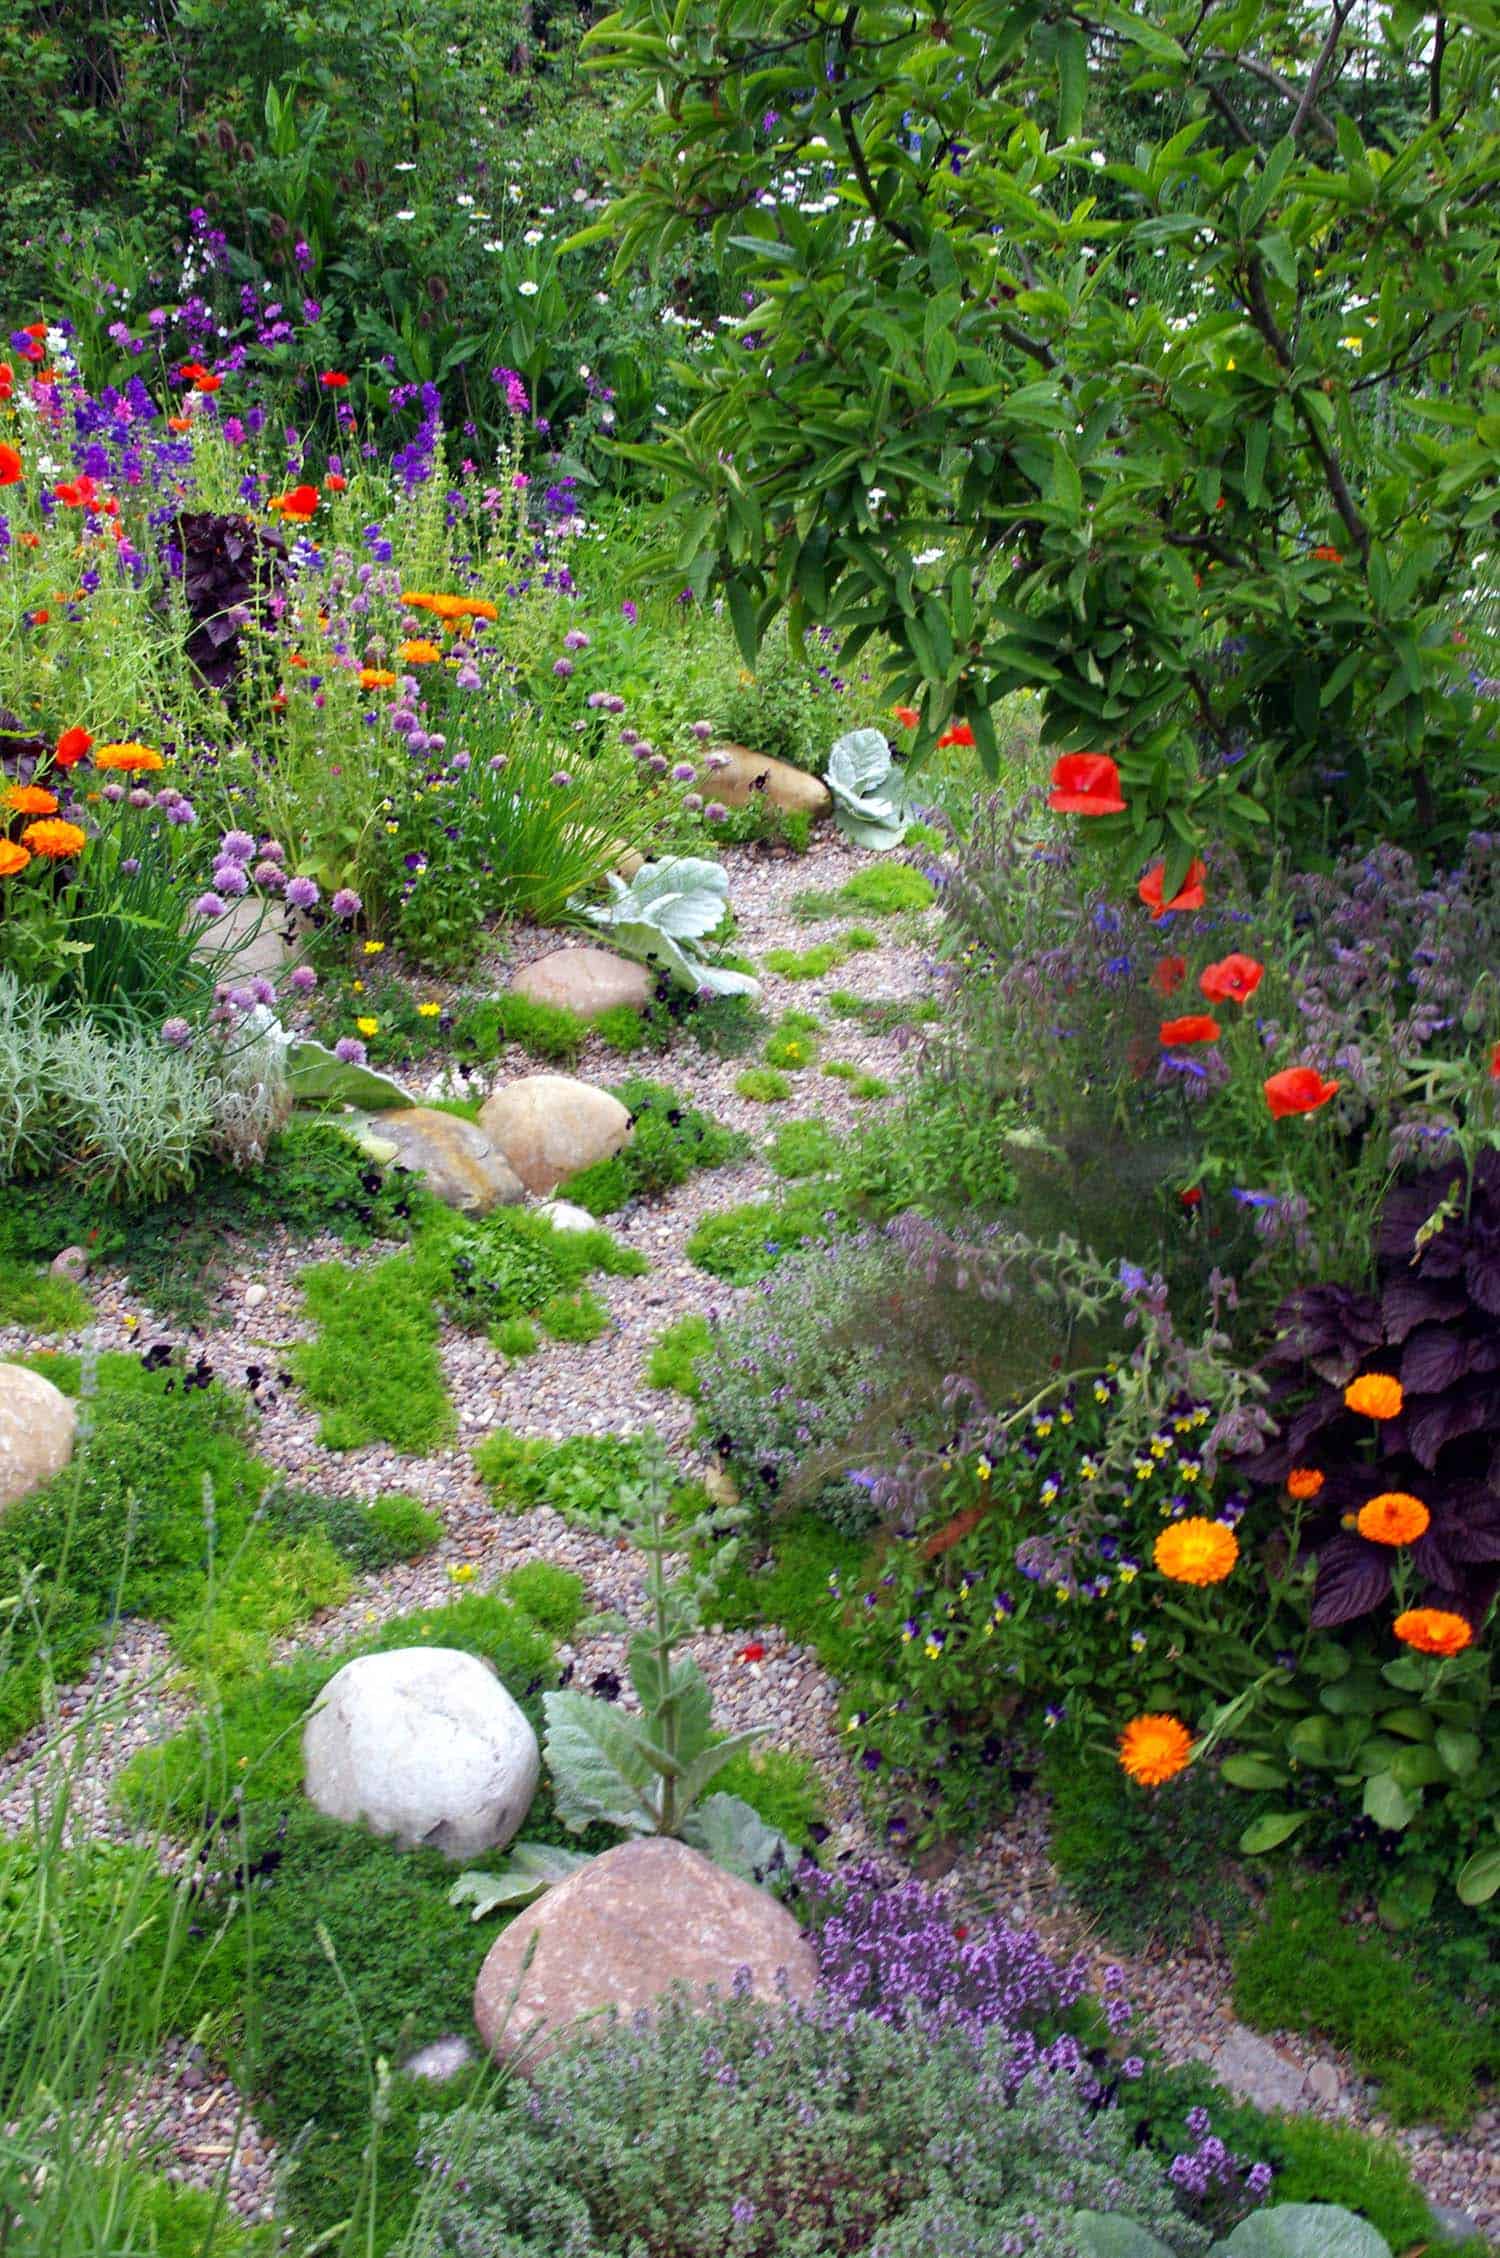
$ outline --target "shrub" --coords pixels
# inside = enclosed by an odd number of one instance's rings
[[[598,2035],[539,2066],[524,2105],[505,2098],[493,2118],[465,2114],[430,2126],[424,2154],[438,2176],[435,2249],[444,2258],[477,2252],[595,2257],[639,2243],[672,2258],[726,2248],[812,2254],[875,2244],[895,2258],[938,2247],[955,2258],[990,2258],[1025,2214],[1034,2234],[1067,2238],[1067,2218],[1080,2205],[1111,2211],[1183,2242],[1183,2223],[1159,2166],[1130,2149],[1127,2125],[1110,2111],[1089,2117],[1066,2081],[1028,2086],[1007,2106],[998,2095],[1004,2044],[913,2023],[896,2027],[825,2001],[800,2010],[738,1997],[701,2007],[670,1998],[647,2024]],[[956,2126],[967,2129],[959,2174],[947,2168]],[[886,2161],[879,2176],[868,2169],[872,2154]]]
[[[443,1536],[442,1518],[414,1497],[398,1493],[380,1494],[366,1503],[347,1497],[325,1497],[312,1493],[277,1488],[265,1502],[266,1523],[280,1534],[320,1531],[337,1554],[361,1572],[374,1573],[430,1550]]]
[[[879,1220],[908,1209],[939,1217],[989,1216],[1014,1201],[1018,1182],[990,1104],[963,1086],[924,1075],[908,1088],[901,1106],[865,1129],[844,1155],[839,1179],[850,1197]]]
[[[569,1232],[555,1228],[545,1217],[526,1209],[502,1208],[479,1220],[448,1217],[424,1234],[413,1260],[426,1289],[447,1318],[472,1329],[484,1329],[508,1318],[537,1316],[553,1300],[575,1294],[593,1271],[613,1275],[639,1275],[648,1267],[645,1258],[601,1229]]]
[[[691,1313],[663,1330],[650,1349],[645,1368],[645,1384],[653,1389],[672,1390],[694,1400],[699,1394],[698,1361],[712,1346],[713,1332],[708,1319],[699,1313]]]

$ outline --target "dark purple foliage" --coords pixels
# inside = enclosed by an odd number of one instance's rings
[[[239,668],[244,628],[252,621],[256,605],[281,577],[287,552],[281,533],[264,529],[243,515],[201,511],[178,515],[170,531],[168,545],[180,577],[192,626],[186,641],[187,653],[200,679],[221,692],[231,687]]]
[[[1396,1559],[1406,1558],[1423,1583],[1419,1603],[1461,1614],[1477,1628],[1500,1582],[1500,1170],[1500,1154],[1486,1150],[1468,1176],[1457,1160],[1389,1194],[1377,1237],[1377,1290],[1365,1295],[1337,1286],[1310,1287],[1292,1298],[1280,1314],[1284,1333],[1271,1358],[1292,1368],[1277,1393],[1288,1406],[1277,1442],[1247,1463],[1251,1479],[1281,1483],[1294,1465],[1312,1467],[1324,1474],[1306,1540],[1319,1559],[1312,1622],[1323,1629],[1355,1620],[1386,1602]],[[1361,1506],[1388,1490],[1418,1496],[1432,1517],[1426,1533],[1409,1547],[1396,1548],[1364,1539],[1355,1526]],[[1377,1423],[1347,1409],[1343,1392],[1352,1378],[1371,1371],[1398,1378],[1404,1398],[1398,1417]]]

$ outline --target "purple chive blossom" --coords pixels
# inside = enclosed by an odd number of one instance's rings
[[[290,907],[297,910],[306,911],[313,909],[319,901],[319,889],[315,881],[309,877],[299,874],[289,880],[286,887],[286,899]]]
[[[227,904],[218,893],[205,891],[193,904],[193,915],[204,920],[214,920],[224,917],[227,913]]]
[[[695,782],[697,773],[693,763],[683,761],[675,764],[671,771],[672,776],[675,781],[683,783]]]
[[[342,1037],[334,1044],[334,1056],[340,1063],[363,1066],[367,1059],[366,1045],[361,1041],[351,1037]]]
[[[344,921],[351,920],[359,914],[362,908],[361,897],[350,888],[340,888],[332,897],[330,905],[333,916]],[[290,899],[292,888],[288,887],[288,895]]]
[[[249,891],[249,878],[243,867],[239,863],[227,862],[217,866],[213,873],[213,885],[220,894],[233,897],[242,896]]]
[[[285,849],[281,844],[273,839],[267,838],[260,845],[259,852],[263,860],[279,863],[285,860]]]
[[[550,780],[555,787],[562,788],[569,788],[573,781],[571,774],[567,770],[560,769],[554,772]]]
[[[314,967],[304,964],[295,967],[289,975],[288,984],[293,991],[299,994],[307,994],[314,990],[318,983],[318,977]]]
[[[276,863],[266,860],[256,864],[251,874],[253,882],[258,888],[271,893],[279,892],[286,883],[285,873]]]
[[[160,1030],[161,1040],[170,1047],[177,1049],[185,1048],[192,1040],[192,1029],[188,1021],[180,1017],[171,1017],[164,1021]]]
[[[691,733],[702,743],[706,743],[714,733],[713,725],[709,721],[701,719],[690,724]]]
[[[568,631],[563,638],[565,651],[581,651],[590,647],[591,638],[584,631],[575,628]]]
[[[250,983],[251,994],[255,1003],[269,1009],[274,1007],[278,999],[274,983],[264,976],[256,976]]]
[[[256,850],[254,838],[244,830],[232,829],[225,832],[220,840],[219,854],[222,859],[247,864],[254,857]]]
[[[704,809],[705,820],[711,823],[721,823],[727,820],[728,810],[724,804],[714,801],[707,804]]]
[[[565,657],[560,657],[554,663],[552,669],[553,675],[561,679],[569,679],[575,670],[572,661]]]

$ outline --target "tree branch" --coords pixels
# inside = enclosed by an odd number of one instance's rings
[[[1331,22],[1288,132],[1293,143],[1297,141],[1316,100],[1324,76],[1336,52],[1349,17],[1358,0],[1345,0],[1342,6],[1335,0]]]
[[[1242,70],[1278,94],[1289,104],[1300,103],[1302,90],[1267,65],[1245,55],[1232,56],[1217,50],[1209,50],[1205,60]],[[1329,142],[1336,143],[1336,130],[1322,111],[1315,108],[1308,113],[1308,122]]]
[[[1292,403],[1321,467],[1335,507],[1364,564],[1369,561],[1370,533],[1351,493],[1342,468],[1305,401],[1299,388],[1291,392]],[[1264,270],[1259,259],[1252,255],[1248,262],[1246,298],[1252,320],[1285,371],[1292,373],[1296,360],[1288,340],[1275,317],[1266,289]]]
[[[1429,71],[1429,93],[1428,112],[1429,122],[1435,124],[1440,120],[1442,105],[1442,73],[1446,43],[1446,16],[1440,12],[1436,19],[1433,50]]]

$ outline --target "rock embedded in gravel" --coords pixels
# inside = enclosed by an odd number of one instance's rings
[[[464,1214],[485,1215],[498,1206],[519,1204],[525,1197],[525,1187],[485,1129],[459,1116],[420,1106],[381,1114],[377,1134],[394,1148],[393,1159],[422,1177],[429,1191],[446,1205]]]
[[[586,1018],[621,1005],[643,1010],[652,1000],[654,981],[646,967],[592,944],[557,949],[517,970],[510,983],[511,992],[534,1001],[567,1009]]]
[[[77,1414],[75,1404],[43,1376],[15,1363],[0,1364],[0,1513],[61,1472],[71,1457]]]
[[[488,1662],[457,1649],[401,1648],[355,1658],[336,1673],[324,1689],[303,1731],[304,1788],[315,1807],[333,1819],[362,1823],[378,1835],[395,1837],[403,1848],[433,1847],[452,1859],[466,1859],[506,1845],[518,1831],[533,1798],[539,1774],[539,1750],[531,1726]]]
[[[90,1273],[90,1258],[86,1250],[80,1246],[75,1245],[62,1249],[51,1261],[49,1267],[51,1274],[80,1285]]]
[[[760,754],[740,744],[729,742],[713,747],[701,785],[705,795],[735,810],[749,805],[754,797],[763,796],[769,803],[789,812],[804,813],[815,818],[828,814],[833,804],[828,787],[818,778],[778,758]]]
[[[556,1229],[565,1232],[580,1232],[598,1229],[599,1221],[590,1211],[563,1200],[552,1199],[539,1204],[536,1212]]]
[[[632,1135],[628,1109],[608,1091],[570,1077],[544,1073],[527,1076],[495,1089],[480,1110],[480,1126],[529,1192],[541,1196],[550,1193],[585,1168],[618,1152]]]
[[[489,2051],[508,2056],[530,2039],[517,2066],[526,2071],[555,2047],[558,2037],[583,2016],[603,2022],[602,2009],[627,2018],[680,1984],[701,2001],[711,1989],[726,1996],[741,1966],[749,1969],[754,1996],[771,2001],[780,1997],[782,1971],[788,1995],[804,2001],[816,1985],[816,1958],[794,1918],[768,1893],[724,1871],[701,1853],[673,1839],[648,1836],[608,1850],[520,1913],[491,1948],[481,1971],[475,1993],[475,2021]]]
[[[1306,2104],[1306,2080],[1302,2071],[1262,2038],[1244,2026],[1232,2021],[1225,2035],[1213,2046],[1194,2049],[1230,2091],[1265,2111],[1302,2109]]]

